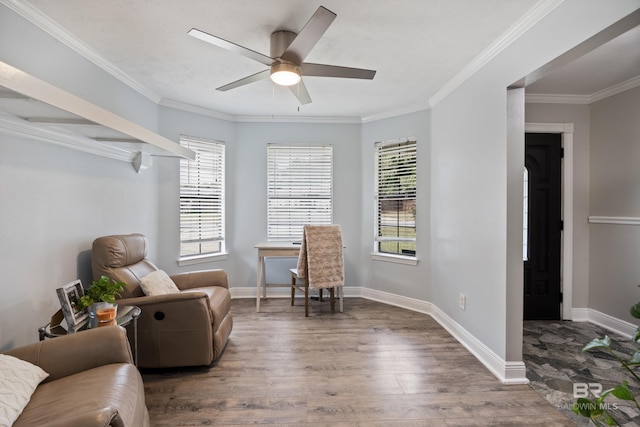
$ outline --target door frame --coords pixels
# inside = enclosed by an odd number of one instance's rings
[[[560,133],[562,137],[562,146],[564,153],[561,163],[562,172],[561,195],[561,217],[563,221],[563,229],[561,233],[561,267],[560,288],[562,293],[561,314],[562,320],[573,320],[572,312],[573,308],[572,299],[573,277],[573,188],[573,166],[574,160],[573,145],[574,123],[525,123],[525,133]]]

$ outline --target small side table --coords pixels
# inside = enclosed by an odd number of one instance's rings
[[[39,339],[41,341],[47,338],[54,338],[65,335],[99,327],[98,319],[94,318],[90,318],[83,323],[70,330],[67,330],[59,324],[63,318],[61,310],[52,316],[52,321],[43,326],[38,329]],[[138,362],[137,353],[137,320],[141,314],[141,310],[138,306],[118,305],[117,315],[115,321],[116,324],[124,327],[130,324],[133,324],[133,349],[134,363],[137,367]]]

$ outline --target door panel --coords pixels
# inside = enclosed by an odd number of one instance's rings
[[[525,138],[525,166],[528,171],[528,258],[524,262],[524,320],[543,319],[560,319],[561,311],[560,259],[561,239],[561,134],[535,133],[526,133]]]

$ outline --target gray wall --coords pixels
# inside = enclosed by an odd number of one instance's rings
[[[60,307],[55,289],[78,278],[86,285],[90,283],[91,277],[89,250],[92,242],[97,236],[114,233],[143,232],[155,240],[157,227],[156,215],[157,197],[156,177],[153,171],[140,175],[136,174],[131,164],[107,159],[52,145],[0,134],[0,269],[2,276],[0,306],[0,351],[14,346],[36,341],[38,327],[48,322],[52,314]]]
[[[640,155],[640,87],[591,104],[591,112],[590,215],[599,216],[640,218],[640,169],[638,162]],[[640,301],[640,225],[590,224],[589,288],[589,307],[614,317],[636,323],[637,319],[632,318],[628,313],[630,306]]]
[[[0,133],[0,268],[3,278],[0,288],[0,350],[37,340],[37,328],[45,323],[59,307],[55,289],[79,277],[86,286],[91,277],[88,251],[94,238],[105,234],[138,231],[156,241],[158,232],[156,170],[152,169],[141,175],[136,174],[131,164],[103,158],[48,144]],[[0,60],[23,70],[153,130],[157,123],[157,108],[154,104],[0,4]]]

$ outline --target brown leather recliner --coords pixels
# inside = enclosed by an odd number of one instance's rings
[[[140,279],[159,268],[146,258],[148,245],[146,237],[140,234],[101,236],[93,242],[92,253],[93,278],[97,279],[103,275],[128,284],[117,304],[135,305],[141,308],[142,312],[137,324],[138,338],[138,366],[144,368],[156,368],[209,365],[222,354],[232,329],[231,301],[225,270],[207,270],[177,274],[170,277],[181,292],[147,297],[140,287]]]
[[[145,403],[144,384],[141,375],[133,364],[133,359],[126,333],[121,327],[108,326],[75,333],[15,348],[5,353],[38,366],[50,375],[38,385],[25,408],[12,427],[53,426],[76,427],[150,427],[148,410]]]

